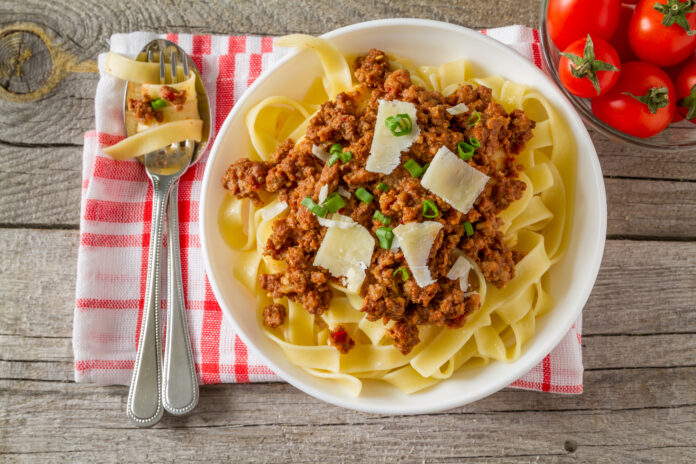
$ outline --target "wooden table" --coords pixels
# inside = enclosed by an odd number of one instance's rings
[[[73,384],[71,339],[78,237],[82,135],[93,127],[93,100],[97,78],[94,61],[112,33],[139,30],[217,33],[283,34],[290,32],[319,33],[358,21],[397,16],[431,18],[472,27],[490,27],[516,23],[536,25],[539,0],[505,1],[348,0],[315,2],[245,1],[232,8],[219,1],[155,2],[74,0],[4,0],[0,6],[0,251],[0,462],[113,462],[148,461],[367,462],[461,462],[470,457],[476,463],[503,462],[694,462],[696,458],[696,151],[679,154],[649,153],[619,145],[593,133],[605,177],[608,200],[608,242],[598,281],[584,312],[585,393],[580,396],[563,396],[506,389],[472,405],[443,413],[406,417],[379,416],[348,411],[322,403],[283,383],[202,387],[200,405],[188,418],[167,417],[153,430],[135,430],[125,418],[126,388]]]

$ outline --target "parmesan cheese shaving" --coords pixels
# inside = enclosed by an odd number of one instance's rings
[[[365,167],[366,171],[389,174],[399,165],[402,152],[407,150],[420,135],[420,129],[417,124],[416,107],[411,103],[399,101],[388,101],[380,100],[377,115],[372,143]],[[406,114],[411,118],[412,128],[410,133],[396,137],[385,124],[386,119],[397,114]]]
[[[333,214],[331,221],[335,225],[329,226],[315,257],[313,265],[325,268],[335,277],[342,278],[345,286],[350,292],[357,293],[365,278],[365,270],[369,265],[375,245],[374,239],[368,230],[348,217],[337,214]]]
[[[423,288],[435,282],[427,265],[427,261],[433,244],[438,233],[442,226],[439,222],[430,221],[419,223],[414,222],[400,225],[394,228],[393,232],[398,239],[399,245],[403,252],[405,258],[419,287]]]
[[[319,192],[318,199],[319,204],[322,204],[326,199],[328,195],[328,184],[324,184],[321,188]]]
[[[465,103],[460,103],[456,105],[446,109],[447,112],[452,115],[456,115],[464,113],[468,111],[468,107]]]
[[[343,187],[341,186],[340,185],[337,189],[337,193],[343,197],[348,198],[350,198],[351,195],[350,192]]]
[[[446,277],[451,280],[459,279],[460,289],[465,293],[468,289],[469,285],[468,281],[468,277],[472,267],[469,261],[463,256],[459,256],[458,258],[452,266]]]
[[[285,202],[280,202],[271,207],[262,209],[261,211],[261,216],[263,221],[268,221],[276,217],[284,212],[288,208],[288,204]]]
[[[313,145],[312,148],[312,153],[323,162],[326,163],[331,155],[322,147],[317,145]]]
[[[317,219],[321,226],[327,227],[331,227],[343,229],[348,229],[352,227],[357,223],[355,222],[349,217],[336,213],[331,216],[331,218],[324,218],[317,216]]]
[[[489,180],[489,177],[467,163],[450,151],[447,147],[443,146],[439,150],[431,162],[421,181],[422,186],[439,196],[456,209],[465,214],[469,211]]]

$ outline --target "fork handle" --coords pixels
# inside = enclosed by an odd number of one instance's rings
[[[186,313],[182,279],[182,272],[180,254],[178,215],[178,182],[175,182],[170,193],[167,217],[168,257],[168,299],[167,324],[163,372],[162,398],[165,410],[174,415],[182,415],[191,411],[198,404],[199,392],[186,319]]]
[[[172,182],[155,176],[151,176],[153,187],[153,204],[145,299],[137,355],[133,371],[127,403],[127,416],[138,427],[149,427],[157,423],[163,415],[161,396],[162,373],[161,368],[160,310],[160,263],[165,209],[168,195]]]

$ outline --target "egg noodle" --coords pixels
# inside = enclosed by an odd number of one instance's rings
[[[127,132],[135,134],[115,144],[103,149],[104,153],[118,160],[133,158],[163,148],[173,143],[189,140],[201,141],[203,134],[203,122],[200,118],[198,107],[196,73],[192,72],[185,81],[165,84],[176,91],[186,91],[186,100],[179,108],[169,105],[162,109],[162,123],[155,121],[147,125],[134,120],[130,114],[126,114],[127,125],[135,125]],[[159,98],[163,85],[160,80],[160,63],[135,61],[110,51],[106,59],[103,71],[119,79],[136,84],[133,89],[129,88],[129,97],[147,96],[152,100]],[[179,68],[179,79],[184,76]]]
[[[385,335],[394,322],[369,321],[361,310],[363,297],[331,283],[334,294],[328,310],[316,316],[309,313],[298,303],[283,298],[272,301],[258,285],[258,273],[283,272],[284,263],[263,255],[262,251],[271,233],[274,220],[287,212],[286,206],[268,193],[261,197],[265,206],[257,207],[247,199],[240,200],[227,195],[219,214],[220,229],[228,244],[237,251],[233,271],[234,276],[258,298],[257,316],[263,331],[282,349],[289,360],[316,377],[335,380],[355,396],[360,394],[364,379],[380,379],[407,393],[413,393],[450,377],[457,369],[484,365],[492,361],[512,362],[520,356],[524,343],[534,335],[536,319],[551,309],[554,303],[547,290],[547,270],[562,257],[567,246],[569,223],[571,217],[575,145],[571,132],[551,104],[533,88],[498,77],[477,77],[465,59],[436,66],[417,66],[405,59],[388,55],[392,66],[409,70],[413,84],[448,95],[461,84],[483,85],[492,89],[493,98],[509,112],[517,108],[524,109],[536,123],[533,137],[515,160],[525,168],[519,175],[526,185],[523,196],[498,215],[503,221],[504,242],[513,250],[525,253],[515,267],[515,277],[503,288],[488,286],[479,268],[470,260],[478,281],[481,307],[469,316],[463,327],[456,329],[426,325],[419,327],[420,343],[407,355],[402,354]],[[355,85],[347,59],[328,41],[305,35],[290,35],[276,40],[276,46],[311,49],[320,59],[325,74],[317,78],[301,101],[282,96],[269,97],[254,106],[245,117],[253,152],[249,159],[267,161],[280,142],[289,137],[296,142],[303,136],[310,120],[321,104]],[[288,318],[282,326],[270,329],[262,324],[262,308],[273,302],[287,306]],[[346,355],[329,344],[329,331],[340,324],[348,330],[356,344]]]

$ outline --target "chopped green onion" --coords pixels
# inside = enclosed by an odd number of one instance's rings
[[[166,101],[161,98],[158,98],[150,102],[151,106],[154,111],[159,110],[163,108],[167,105]]]
[[[345,163],[351,160],[353,156],[352,152],[350,151],[345,151],[347,152],[337,153],[341,160]]]
[[[334,164],[339,160],[340,156],[338,153],[333,153],[329,158],[327,164],[330,167]]]
[[[382,190],[380,191],[385,192],[389,190],[389,185],[383,182],[381,182],[377,185],[377,189]]]
[[[376,210],[373,216],[373,219],[378,221],[384,224],[385,225],[390,225],[391,221],[391,219],[387,216],[386,216],[378,210]]]
[[[474,146],[462,141],[457,144],[457,149],[459,156],[462,160],[466,161],[472,158],[475,150]]]
[[[424,200],[422,203],[422,213],[425,218],[436,218],[439,214],[439,210],[435,202],[431,200]]]
[[[470,145],[475,148],[479,148],[481,145],[479,141],[479,140],[474,137],[470,137],[469,140]]]
[[[326,207],[319,205],[313,201],[311,197],[306,197],[302,200],[301,204],[307,208],[311,212],[316,215],[323,218],[327,216],[328,210]]]
[[[329,152],[331,154],[337,153],[341,153],[343,152],[343,148],[341,144],[336,143],[331,146]]]
[[[391,228],[387,227],[380,227],[375,232],[379,242],[381,248],[388,250],[391,248],[392,242],[394,238],[394,234]]]
[[[343,208],[346,204],[345,200],[341,197],[338,193],[334,192],[325,199],[323,205],[329,212],[334,213]]]
[[[478,111],[474,111],[470,117],[468,119],[466,123],[467,125],[468,126],[472,127],[479,123],[481,119],[481,115]]]
[[[368,204],[371,202],[374,197],[371,193],[362,187],[361,187],[356,190],[355,195],[358,199],[362,201],[363,203]]]
[[[468,221],[464,223],[464,225],[465,231],[467,236],[470,237],[474,234],[474,230],[473,225],[469,222]]]
[[[396,277],[397,274],[400,274],[404,282],[408,280],[409,276],[409,274],[405,267],[401,267],[394,271],[393,276],[394,277]]]
[[[409,172],[412,176],[418,178],[422,176],[427,168],[428,167],[421,167],[420,164],[413,159],[410,159],[404,163],[404,166]]]
[[[408,114],[398,114],[393,116],[386,118],[385,123],[394,136],[402,136],[411,133],[413,125],[411,118]]]

